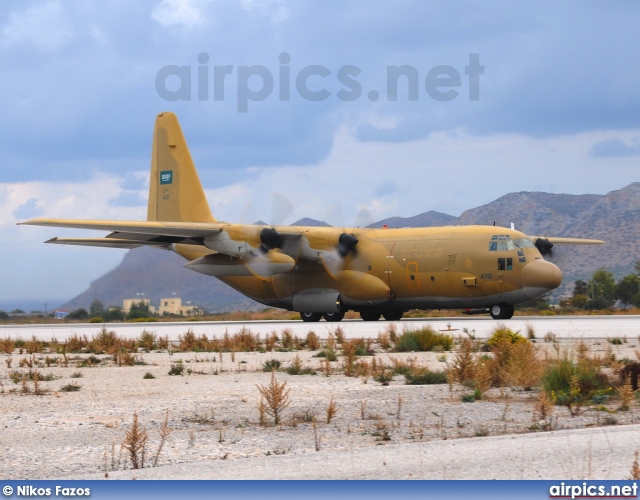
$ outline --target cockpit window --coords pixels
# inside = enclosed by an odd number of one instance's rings
[[[515,242],[511,240],[509,235],[493,235],[491,240],[489,244],[489,251],[501,251],[514,250],[516,247]]]
[[[534,245],[529,238],[522,238],[514,240],[513,241],[514,245],[518,248],[532,248],[535,246]]]

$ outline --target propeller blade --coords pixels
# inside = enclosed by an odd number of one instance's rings
[[[345,262],[343,257],[341,257],[337,248],[325,250],[320,253],[320,259],[322,264],[329,275],[334,279],[338,280],[345,266]]]
[[[292,203],[283,195],[274,191],[272,198],[271,223],[271,226],[282,225],[289,215],[291,215],[294,211],[294,207]]]
[[[320,259],[327,272],[335,279],[339,279],[341,271],[345,270],[346,260],[349,256],[356,256],[356,247],[358,243],[358,239],[353,235],[346,233],[341,233],[338,238],[338,242],[336,246],[328,249],[321,252]]]

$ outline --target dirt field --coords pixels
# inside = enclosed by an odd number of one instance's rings
[[[640,414],[634,400],[628,411],[618,411],[620,400],[616,397],[575,409],[575,416],[565,406],[553,406],[549,415],[542,419],[536,406],[538,391],[515,388],[492,388],[474,402],[472,388],[457,384],[407,385],[404,375],[394,375],[386,387],[369,375],[345,376],[344,356],[328,364],[313,351],[276,352],[175,352],[168,348],[134,354],[133,365],[118,366],[110,355],[70,354],[65,358],[59,354],[2,354],[2,389],[0,477],[7,479],[31,479],[87,477],[124,477],[122,471],[132,469],[132,455],[125,446],[140,446],[136,453],[139,467],[153,468],[161,478],[164,467],[171,478],[182,463],[185,478],[190,466],[221,461],[241,467],[260,457],[305,456],[341,452],[367,460],[366,450],[378,451],[384,447],[475,438],[480,443],[492,437],[640,423]],[[358,361],[393,367],[404,363],[441,372],[451,363],[456,352],[385,353],[374,343],[375,356],[361,356]],[[281,361],[280,371],[275,372],[275,383],[287,385],[289,405],[282,410],[278,426],[271,415],[260,410],[261,394],[259,387],[268,387],[272,374],[263,370],[264,364]],[[637,347],[633,342],[613,346],[608,340],[585,340],[590,354],[635,360]],[[536,345],[541,352],[575,351],[575,344],[539,341]],[[291,463],[276,461],[283,464],[284,470],[272,469],[273,478],[292,477]],[[611,474],[611,478],[627,478],[633,461],[628,456],[623,460],[628,466]],[[146,442],[130,435],[135,414],[138,418],[139,431],[146,431]],[[292,375],[282,371],[296,362],[310,374]],[[523,468],[510,476],[534,479],[540,476]],[[590,473],[586,466],[574,473],[581,477]],[[464,480],[464,470],[455,477]],[[368,477],[354,473],[348,477]],[[327,478],[336,476],[327,471]]]

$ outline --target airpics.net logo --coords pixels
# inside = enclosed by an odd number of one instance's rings
[[[192,65],[165,65],[156,73],[155,88],[158,95],[166,101],[192,101],[195,95],[196,101],[225,101],[229,94],[235,96],[238,113],[248,113],[249,104],[264,101],[276,94],[279,101],[289,101],[296,97],[309,102],[321,102],[333,97],[345,102],[357,101],[365,95],[361,81],[362,69],[355,65],[344,65],[334,71],[322,65],[308,65],[293,71],[291,65],[292,59],[289,53],[283,52],[278,57],[279,66],[275,72],[263,65],[225,65],[211,64],[209,53],[203,52],[197,56],[198,65],[195,70]],[[480,76],[484,74],[484,66],[480,65],[479,53],[471,53],[462,72],[450,65],[437,65],[426,69],[408,65],[386,66],[386,80],[383,91],[372,89],[366,91],[366,99],[372,102],[384,100],[391,102],[400,100],[417,101],[428,98],[442,102],[450,101],[457,98],[467,86],[469,101],[478,101],[480,94]]]

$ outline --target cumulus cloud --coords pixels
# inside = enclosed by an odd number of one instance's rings
[[[263,16],[267,16],[273,23],[279,23],[286,20],[290,14],[285,4],[284,0],[242,0],[242,4],[244,9],[250,12],[259,14]]]
[[[606,158],[619,157],[640,156],[640,145],[637,144],[633,145],[629,145],[619,139],[608,139],[594,144],[590,150],[590,154],[595,157]]]
[[[54,50],[72,40],[73,34],[59,1],[51,0],[43,3],[37,3],[20,12],[15,11],[10,14],[8,23],[2,29],[3,41],[5,45],[11,45],[25,43],[31,44],[40,50],[47,51]]]
[[[6,194],[0,200],[0,226],[11,226],[27,218],[42,216],[60,218],[112,219],[144,219],[146,212],[146,200],[139,199],[137,204],[114,202],[132,192],[120,188],[121,178],[99,175],[85,182],[32,182],[0,184],[0,192]]]
[[[151,14],[152,19],[164,26],[174,26],[191,27],[203,24],[205,20],[202,8],[205,4],[209,3],[209,0],[162,0],[153,10]]]

